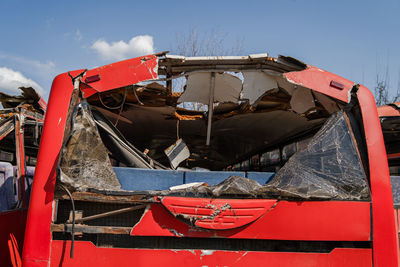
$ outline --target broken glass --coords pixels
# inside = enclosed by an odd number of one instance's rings
[[[212,197],[270,198],[293,200],[370,200],[370,193],[367,181],[355,139],[348,117],[344,112],[340,111],[331,116],[303,150],[296,152],[289,160],[266,185],[260,185],[255,181],[244,177],[232,176],[217,185],[210,187],[203,186],[188,188],[184,190],[171,192],[163,191],[162,195],[172,195]]]
[[[72,108],[69,108],[72,112],[67,120],[67,124],[61,156],[60,165],[60,182],[73,190],[84,191],[89,188],[103,190],[120,190],[120,184],[112,168],[107,151],[101,139],[87,102],[83,98],[75,96],[71,101]]]
[[[341,111],[333,114],[318,132],[311,140],[305,149],[294,154],[284,166],[280,169],[272,180],[260,190],[260,194],[272,197],[310,199],[362,200],[368,200],[370,196],[368,185],[357,147],[353,132],[351,129],[347,115]]]

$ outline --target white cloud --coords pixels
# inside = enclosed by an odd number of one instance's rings
[[[106,41],[102,39],[97,40],[91,47],[93,49],[100,55],[102,59],[107,60],[120,60],[154,53],[153,37],[148,35],[141,35],[132,38],[128,43],[124,41],[113,42],[110,44]]]
[[[44,62],[44,63],[37,60],[28,59],[23,57],[10,55],[0,52],[0,59],[10,60],[11,61],[24,65],[35,68],[37,71],[42,72],[50,72],[54,71],[55,67],[55,63],[51,61]]]
[[[40,86],[34,81],[24,76],[24,75],[17,71],[4,67],[0,67],[0,91],[2,91],[6,93],[19,94],[20,92],[18,88],[22,86],[28,87],[30,86],[34,88],[39,94],[43,95],[44,91],[42,87]]]

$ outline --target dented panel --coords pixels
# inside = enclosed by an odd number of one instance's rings
[[[89,77],[98,76],[96,81],[89,83],[83,83],[80,88],[84,90],[86,98],[98,92],[103,92],[112,89],[114,89],[144,81],[158,79],[158,57],[154,55],[150,55],[141,57],[125,60],[89,70],[85,74],[82,81]]]
[[[278,200],[245,200],[209,199],[162,197],[160,201],[174,216],[188,223],[193,226],[208,229],[220,230],[237,228],[253,222],[266,213]]]
[[[151,204],[149,209],[147,209],[137,224],[132,229],[131,236],[154,236],[219,238],[265,239],[278,240],[299,240],[350,241],[367,241],[371,240],[371,229],[370,203],[366,202],[336,201],[315,201],[311,202],[303,201],[280,201],[270,207],[273,200],[241,200],[244,207],[248,202],[253,204],[259,201],[261,207],[267,206],[268,208],[265,213],[253,222],[238,228],[228,229],[207,229],[194,226],[175,216],[161,204]],[[229,203],[230,199],[221,199],[219,203]],[[216,201],[208,199],[198,199],[199,202]],[[175,201],[184,200],[178,197]]]
[[[108,228],[79,226],[81,230],[93,235],[98,233],[119,234],[133,238],[128,243],[136,237],[155,237],[152,242],[163,242],[162,237],[177,237],[220,238],[292,241],[362,242],[371,253],[366,256],[365,266],[372,263],[371,245],[375,254],[382,251],[384,240],[393,248],[394,238],[384,238],[384,231],[376,225],[389,225],[376,216],[388,202],[375,193],[371,199],[368,181],[376,187],[370,191],[386,191],[378,183],[386,184],[384,175],[378,177],[375,170],[370,170],[378,160],[361,154],[371,153],[370,148],[381,146],[379,136],[366,118],[372,102],[361,86],[359,93],[352,92],[353,82],[289,57],[272,58],[265,55],[242,57],[202,57],[194,58],[160,56],[143,57],[113,64],[87,71],[82,80],[81,88],[90,106],[96,107],[126,139],[120,139],[122,147],[137,148],[137,154],[144,158],[151,168],[166,166],[168,162],[163,152],[169,146],[181,138],[187,145],[190,156],[177,166],[184,171],[218,171],[229,170],[247,172],[263,172],[267,170],[276,174],[269,184],[260,184],[247,181],[245,177],[230,178],[218,184],[208,186],[205,182],[198,187],[180,186],[184,191],[174,190],[138,192],[122,191],[116,192],[100,186],[91,197],[81,195],[83,201],[133,201],[133,195],[141,194],[146,202],[155,197],[161,203],[151,203],[127,235],[127,228]],[[211,106],[206,108],[190,102],[178,106],[178,100],[182,93],[173,91],[172,80],[202,72],[219,74],[231,72],[242,73],[250,70],[260,70],[272,77],[271,87],[266,83],[264,88],[255,86],[259,92],[250,92],[252,102],[240,97],[232,103],[224,103],[229,96],[224,95],[216,102],[214,113],[209,112],[213,105],[211,94],[202,101]],[[340,115],[344,109],[358,115],[356,125],[366,126],[356,133],[345,117]],[[261,165],[260,156],[277,150],[279,160],[268,166]],[[114,166],[126,166],[116,158],[116,151],[106,150],[110,158],[102,157],[99,162],[108,163],[109,158]],[[216,255],[220,252],[205,248],[196,252],[186,251],[203,259]],[[295,148],[287,153],[283,156],[282,151],[284,147]],[[346,255],[341,263],[347,264],[352,255]],[[255,210],[253,203],[263,203],[263,207]],[[234,206],[237,202],[248,206],[242,209]],[[189,92],[187,84],[182,86],[183,94]],[[201,89],[197,88],[191,92],[195,98]],[[200,204],[188,203],[196,196]],[[375,238],[371,241],[371,220]],[[371,217],[371,201],[375,217]],[[250,213],[238,217],[243,210]],[[211,205],[201,203],[207,198]],[[247,81],[238,78],[242,86]],[[137,83],[150,80],[152,84]],[[109,195],[101,198],[95,195]],[[206,136],[210,141],[205,145]],[[162,249],[154,249],[158,254]]]

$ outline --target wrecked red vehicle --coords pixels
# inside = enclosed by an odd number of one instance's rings
[[[90,70],[79,70],[61,74],[55,78],[52,86],[32,190],[23,246],[22,260],[23,266],[127,266],[133,264],[147,266],[174,266],[179,265],[202,266],[253,266],[257,264],[276,266],[398,266],[398,242],[388,166],[379,118],[373,96],[368,89],[343,78],[290,57],[280,56],[276,58],[261,54],[238,57],[187,57],[156,54],[123,61]]]
[[[32,181],[34,174],[36,161],[46,108],[46,103],[34,89],[30,87],[21,87],[22,94],[18,96],[12,96],[4,93],[0,93],[0,101],[3,107],[0,111],[0,223],[1,227],[0,236],[0,257],[2,265],[9,266],[12,262],[15,266],[17,262],[15,255],[19,255],[19,246],[23,244],[24,234],[29,203]]]
[[[390,174],[393,175],[400,175],[400,102],[398,102],[378,107],[378,114],[381,120],[382,130],[384,138],[387,154],[389,166]]]
[[[378,107],[378,114],[380,118],[388,159],[389,169],[391,177],[391,182],[393,198],[395,212],[397,220],[397,229],[400,229],[400,102],[397,102]]]

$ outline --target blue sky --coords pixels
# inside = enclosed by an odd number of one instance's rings
[[[46,99],[53,78],[59,73],[74,69],[95,67],[116,61],[112,55],[118,55],[118,59],[128,57],[137,56],[142,51],[162,51],[174,49],[178,36],[195,27],[199,33],[206,33],[214,30],[226,34],[224,45],[229,49],[238,39],[242,40],[243,55],[267,52],[274,57],[280,54],[292,56],[311,64],[335,73],[373,89],[377,74],[384,76],[387,68],[389,75],[389,82],[392,95],[397,91],[400,68],[400,1],[314,1],[296,0],[266,1],[115,1],[54,1],[2,0],[0,6],[0,84],[0,90],[12,91],[7,79],[19,80],[23,83],[33,83],[39,87]]]

